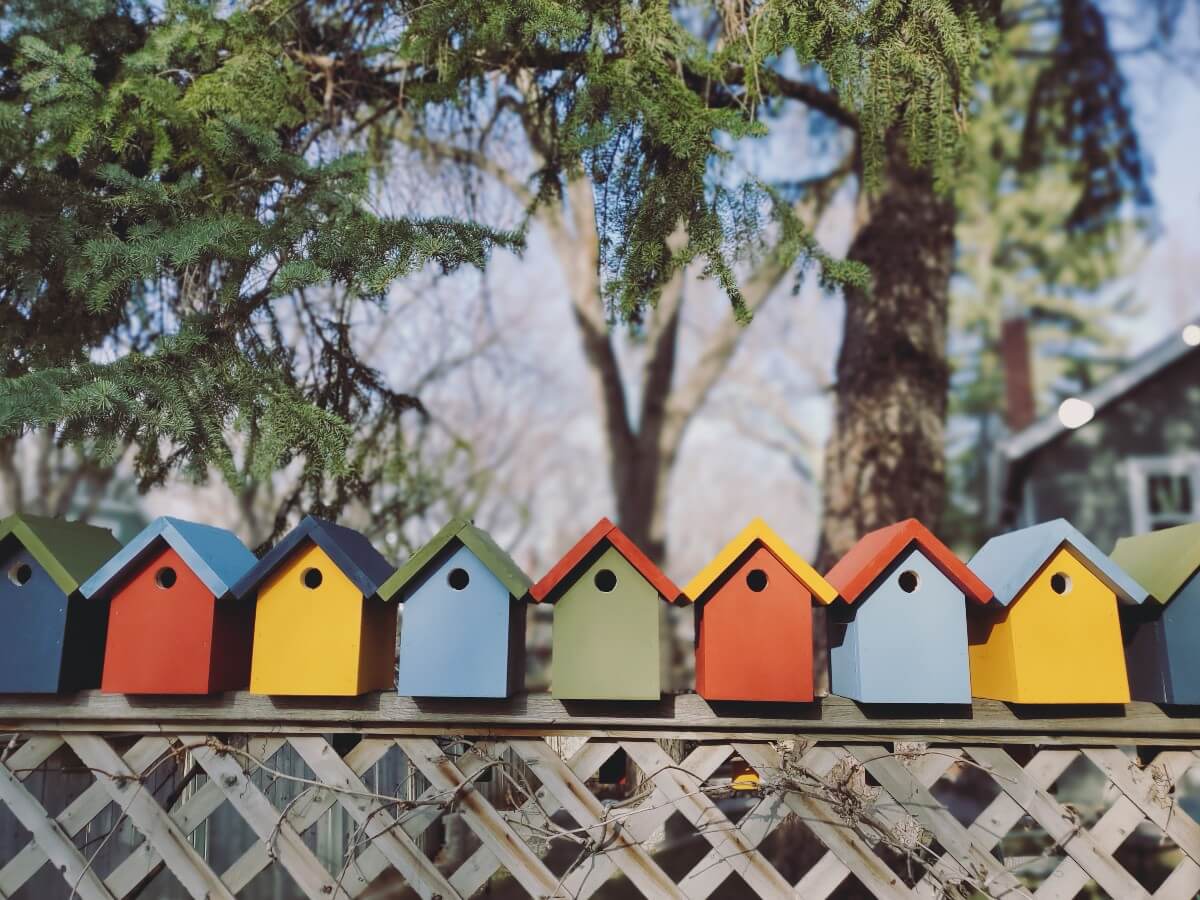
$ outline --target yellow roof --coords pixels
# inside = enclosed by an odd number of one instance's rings
[[[809,564],[797,554],[760,518],[755,518],[708,563],[684,588],[683,595],[692,602],[704,594],[728,569],[747,548],[757,541],[769,550],[813,595],[822,605],[832,603],[838,596],[837,590]]]

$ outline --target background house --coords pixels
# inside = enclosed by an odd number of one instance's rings
[[[1106,551],[1121,537],[1200,520],[1200,324],[1192,323],[1168,335],[1111,377],[1069,401],[1069,405],[1033,422],[1031,382],[1027,374],[1027,351],[1022,358],[1021,327],[1009,329],[1006,359],[1008,402],[1007,415],[1012,433],[998,447],[998,530],[1005,530],[1064,517]]]

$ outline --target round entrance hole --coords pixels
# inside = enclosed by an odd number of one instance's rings
[[[177,573],[171,566],[163,566],[158,569],[155,575],[155,582],[161,588],[168,589],[175,585],[177,578]]]
[[[8,574],[9,579],[15,586],[23,586],[31,580],[33,572],[31,566],[26,563],[18,563],[10,568]]]
[[[302,582],[304,586],[310,589],[316,589],[322,584],[323,576],[320,570],[315,568],[308,568],[302,574]]]
[[[447,580],[449,586],[456,591],[464,590],[469,585],[470,579],[469,574],[465,569],[459,568],[455,568],[448,573]]]
[[[1058,572],[1051,575],[1050,584],[1051,589],[1055,594],[1064,595],[1070,591],[1071,587],[1071,580],[1069,576],[1064,573]]]
[[[747,573],[746,579],[746,583],[749,589],[753,592],[761,592],[767,585],[768,581],[766,573],[760,569],[754,569]]]
[[[902,591],[906,593],[913,593],[919,587],[919,578],[916,572],[907,569],[899,574],[898,583]]]
[[[615,574],[610,569],[600,569],[594,577],[594,583],[598,590],[605,593],[610,592],[615,588],[617,581]]]

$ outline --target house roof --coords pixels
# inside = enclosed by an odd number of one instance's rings
[[[1110,555],[1112,560],[1134,578],[1160,602],[1166,604],[1200,568],[1200,523],[1190,523],[1142,535],[1121,538]]]
[[[546,601],[560,584],[567,580],[602,542],[606,542],[631,564],[640,575],[655,588],[663,599],[673,604],[680,595],[680,590],[623,532],[607,518],[603,518],[576,543],[550,570],[544,577],[529,589],[529,595],[536,602]]]
[[[465,518],[454,518],[392,574],[379,589],[379,594],[385,601],[395,597],[451,544],[457,541],[471,551],[514,597],[522,598],[530,586],[531,580],[502,548],[484,531]]]
[[[1191,346],[1183,340],[1180,328],[1140,355],[1124,368],[1079,397],[1090,404],[1097,414],[1108,405],[1155,376],[1164,369],[1188,355],[1200,351],[1200,347]],[[1001,454],[1010,462],[1018,461],[1069,430],[1060,420],[1055,411],[1007,438],[1000,446]]]
[[[381,555],[364,535],[352,529],[312,516],[307,516],[238,580],[232,589],[239,598],[243,598],[255,590],[306,541],[310,541],[324,551],[365,597],[373,596],[393,572],[393,566]]]
[[[797,554],[760,518],[755,518],[714,557],[683,589],[684,598],[694,602],[710,590],[751,546],[758,544],[764,547],[799,581],[823,604],[829,604],[838,598],[837,590],[809,564]]]
[[[980,603],[988,603],[994,595],[989,586],[918,520],[911,518],[869,533],[861,538],[825,576],[847,603],[854,603],[870,588],[893,562],[912,545],[916,546],[950,581],[970,599]]]
[[[993,537],[970,559],[969,566],[994,589],[997,602],[1009,606],[1022,592],[1051,556],[1064,546],[1090,571],[1116,594],[1121,603],[1139,604],[1147,600],[1148,592],[1065,519],[1056,519],[1048,522]]]
[[[14,514],[0,520],[0,541],[12,535],[30,554],[65,594],[71,594],[90,576],[122,547],[119,542],[107,529],[82,523],[37,516]]]
[[[222,597],[229,593],[234,582],[255,563],[255,556],[233,533],[223,529],[164,516],[154,520],[90,577],[81,587],[81,593],[88,598],[111,594],[134,571],[145,565],[150,557],[158,553],[164,543],[176,552],[188,567],[214,596]]]

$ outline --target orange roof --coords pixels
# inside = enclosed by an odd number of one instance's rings
[[[564,581],[568,578],[602,541],[606,541],[653,586],[664,600],[674,603],[680,594],[680,590],[623,532],[607,518],[603,518],[580,539],[548,572],[545,576],[530,588],[529,595],[535,602],[543,602]]]
[[[847,603],[853,603],[866,591],[898,556],[914,543],[937,568],[969,598],[979,603],[988,603],[993,597],[993,591],[985,584],[943,543],[916,519],[908,519],[864,535],[826,575],[826,579],[835,587]]]

